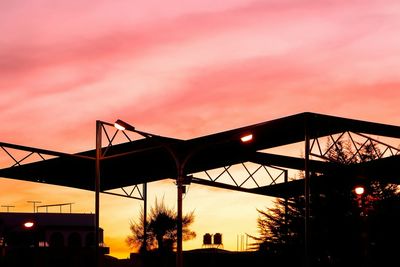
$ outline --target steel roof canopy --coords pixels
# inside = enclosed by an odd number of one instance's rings
[[[106,190],[169,178],[176,178],[176,165],[170,151],[174,151],[176,157],[180,159],[190,157],[185,167],[185,173],[192,173],[254,159],[256,151],[304,141],[306,128],[311,138],[316,138],[347,131],[397,138],[400,138],[400,127],[391,125],[344,118],[327,115],[306,112],[261,123],[187,140],[182,140],[158,136],[112,146],[107,151],[107,155],[101,162],[101,190]],[[0,177],[53,184],[89,190],[94,190],[95,172],[95,161],[89,158],[95,158],[95,149],[70,155],[61,154],[56,158],[9,168],[0,169]],[[253,136],[253,140],[248,143],[241,143],[240,137],[250,132]],[[286,160],[285,164],[290,166],[292,160]],[[296,160],[296,167],[300,164]],[[278,157],[273,157],[277,162]]]

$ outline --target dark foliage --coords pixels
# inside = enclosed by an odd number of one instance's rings
[[[129,246],[133,248],[138,248],[142,252],[155,249],[162,253],[167,252],[172,252],[175,243],[177,238],[177,216],[176,212],[165,205],[164,201],[158,202],[156,198],[154,207],[152,207],[147,218],[146,229],[147,240],[144,243],[144,219],[143,210],[141,210],[138,222],[131,221],[130,228],[132,234],[127,237],[126,241]],[[194,213],[192,212],[183,216],[182,221],[182,232],[183,240],[189,240],[196,237],[196,233],[189,229],[190,225],[194,222]]]
[[[400,223],[400,197],[398,193],[398,186],[380,181],[378,176],[374,181],[364,182],[365,192],[362,196],[358,196],[352,191],[354,184],[348,183],[338,183],[323,192],[311,192],[310,207],[310,233],[309,252],[312,266],[391,266],[396,260],[396,252],[400,247],[398,242],[400,234],[397,228]],[[258,222],[259,236],[254,238],[260,251],[279,257],[282,264],[298,264],[303,262],[304,248],[304,196],[287,199],[276,199],[273,207],[262,210],[258,210],[259,214]],[[373,142],[364,146],[356,154],[346,142],[338,142],[327,156],[333,161],[345,164],[350,164],[372,160],[378,157],[380,152]]]

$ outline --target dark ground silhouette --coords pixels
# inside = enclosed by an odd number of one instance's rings
[[[258,252],[234,252],[218,249],[196,249],[198,250],[184,251],[183,256],[183,263],[185,267],[220,267],[225,266],[234,267],[255,266],[253,267],[264,266],[279,266],[279,262],[274,258]],[[145,255],[133,254],[131,255],[131,259],[123,260],[109,260],[107,263],[109,267],[175,267],[175,253],[171,253],[160,255],[156,252],[150,252]]]

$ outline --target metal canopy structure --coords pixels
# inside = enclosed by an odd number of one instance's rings
[[[0,147],[13,162],[10,166],[0,169],[0,177],[51,184],[95,191],[95,199],[96,259],[99,259],[99,234],[100,192],[144,200],[144,218],[146,218],[146,207],[147,183],[168,178],[175,178],[177,187],[177,232],[176,267],[183,267],[182,246],[182,196],[186,184],[195,183],[227,189],[277,197],[304,196],[305,203],[304,220],[304,256],[305,266],[310,266],[309,244],[310,240],[310,192],[319,193],[331,189],[347,190],[361,181],[376,180],[400,184],[400,177],[398,169],[400,162],[400,150],[398,144],[400,136],[400,127],[396,126],[306,112],[236,129],[187,140],[182,140],[155,135],[137,130],[132,126],[119,120],[123,125],[116,125],[96,120],[96,149],[72,154],[58,152],[6,143],[0,143]],[[282,154],[270,153],[270,150],[297,143],[303,144],[304,157],[295,157]],[[288,181],[288,169],[304,171],[301,179]],[[113,141],[121,130],[129,142],[114,145]],[[19,159],[10,152],[11,148],[29,153]],[[131,140],[124,130],[136,133],[144,138]],[[349,146],[350,155],[340,155],[345,146]],[[39,156],[39,161],[27,161],[33,155]],[[102,145],[103,135],[108,139],[107,146]],[[122,190],[123,194],[109,192],[118,188]],[[113,128],[114,134],[109,134],[105,126]],[[390,142],[382,141],[380,137],[395,139]],[[133,185],[133,189],[123,189]],[[143,184],[142,190],[137,186]],[[138,197],[132,194],[137,191]]]
[[[287,179],[286,169],[305,170],[305,158],[266,153],[268,149],[305,141],[309,137],[309,154],[318,159],[309,161],[308,172],[321,174],[317,182],[312,182],[311,185],[331,185],[336,181],[332,174],[346,174],[347,179],[360,177],[386,179],[394,183],[400,183],[400,178],[396,168],[400,163],[399,149],[395,145],[387,144],[371,137],[370,135],[394,138],[400,138],[400,126],[395,126],[307,112],[223,132],[186,140],[164,137],[145,133],[145,138],[114,145],[110,144],[102,148],[100,192],[156,181],[168,178],[176,178],[178,174],[176,159],[185,160],[184,175],[192,174],[190,181],[194,183],[259,194],[282,197],[304,193],[304,179],[293,181]],[[24,164],[16,159],[13,165],[0,169],[0,177],[51,184],[89,190],[94,190],[96,149],[73,154],[69,154],[4,143],[0,143],[0,147],[11,156],[7,148],[18,149],[39,154],[43,160]],[[323,150],[328,148],[320,143],[321,138],[330,138],[333,144],[331,150],[343,134],[359,136],[366,140],[364,144],[369,142],[378,143],[384,146],[375,160],[353,164],[346,164],[329,161],[325,156]],[[244,163],[257,164],[268,172],[270,183],[258,183],[254,177],[255,172],[248,169]],[[246,184],[237,181],[229,167],[240,164],[246,169]],[[208,171],[222,167],[222,172],[230,177],[232,183],[220,182],[219,177],[212,177]],[[281,172],[279,181],[270,174],[269,166]],[[242,142],[240,137],[252,134],[251,142]],[[359,142],[351,139],[355,147],[355,154],[361,149]],[[196,173],[206,172],[206,179],[198,178]],[[52,155],[51,159],[46,159],[41,155]],[[251,180],[253,186],[248,186]],[[312,151],[317,149],[318,153]]]

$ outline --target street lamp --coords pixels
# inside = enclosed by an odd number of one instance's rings
[[[182,240],[183,242],[182,233],[182,204],[184,188],[185,179],[184,174],[184,167],[189,157],[187,156],[183,161],[177,156],[177,152],[169,146],[158,139],[157,140],[157,136],[144,132],[136,130],[135,127],[119,119],[114,123],[114,127],[122,131],[128,130],[139,134],[145,137],[150,138],[155,138],[156,141],[169,152],[175,163],[177,172],[176,182],[177,188],[177,242],[176,267],[183,267],[182,248]],[[146,243],[146,224],[144,226],[144,240]],[[146,212],[144,212],[144,221],[146,222]]]
[[[96,122],[96,145],[95,168],[95,266],[101,266],[100,261],[100,224],[99,220],[100,206],[100,182],[101,170],[100,166],[103,158],[102,145],[102,131],[103,125],[113,126],[117,129],[123,131],[127,130],[135,132],[145,137],[152,137],[154,136],[144,132],[134,130],[136,128],[126,123],[121,120],[117,120],[114,124],[115,125],[98,120]],[[146,204],[147,187],[145,183],[143,187],[144,209],[144,238],[146,243],[146,208],[147,202]]]
[[[135,131],[135,127],[134,127],[127,123],[123,121],[118,119],[114,124],[114,127],[118,129],[118,130],[125,131],[123,130]]]
[[[365,187],[361,185],[359,185],[354,187],[354,193],[356,194],[358,202],[359,208],[362,210],[361,213],[363,216],[365,211],[364,202],[364,198],[363,196],[365,192]]]
[[[368,255],[368,238],[367,217],[367,208],[364,201],[365,187],[362,185],[358,185],[354,187],[354,193],[356,194],[358,202],[358,205],[361,211],[360,213],[361,225],[361,229],[360,236],[363,254],[361,259],[362,265],[360,266],[367,266],[366,260]]]
[[[143,237],[145,250],[147,250],[147,185],[148,184],[144,183],[143,190],[143,198],[144,202],[143,213]],[[136,130],[135,127],[119,119],[114,123],[114,127],[119,130],[122,131],[128,130],[129,131],[135,132],[145,137],[151,137],[151,135],[147,133],[141,132]]]
[[[138,130],[137,131],[135,127],[119,119],[116,122],[115,120],[114,127],[117,128],[119,130],[124,131],[126,130],[131,131],[137,133],[142,136],[147,138],[152,137],[156,137],[156,136],[149,133],[143,132]]]
[[[144,200],[143,207],[143,240],[145,248],[146,250],[147,248],[147,185],[145,182],[143,185],[143,202]],[[114,124],[114,127],[121,131],[125,131],[125,130],[138,133],[144,137],[150,137],[153,136],[149,134],[144,132],[138,131],[135,128],[135,127],[121,120],[117,120]]]

